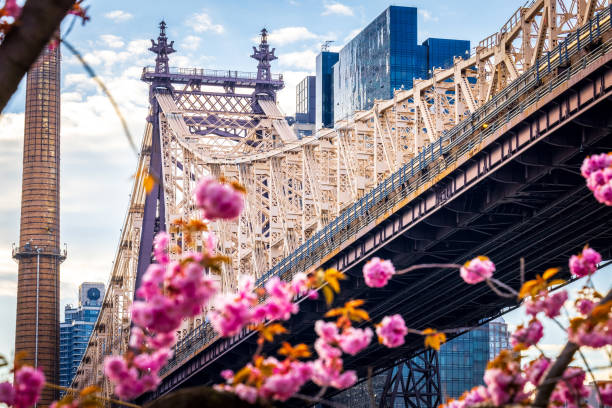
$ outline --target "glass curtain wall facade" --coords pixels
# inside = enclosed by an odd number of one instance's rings
[[[77,307],[70,305],[65,305],[65,317],[64,322],[60,323],[60,386],[69,387],[79,365],[88,343],[102,304],[104,293],[104,283],[84,283],[79,286],[79,303]]]
[[[297,123],[315,123],[316,87],[316,76],[306,76],[296,87],[296,116],[295,118]]]
[[[470,48],[469,41],[446,39],[429,39],[418,45],[417,24],[417,7],[390,6],[342,48],[338,61],[333,67],[333,121],[347,118],[357,110],[365,110],[371,108],[376,99],[392,99],[395,90],[412,88],[414,79],[424,79],[429,77],[429,71],[434,67],[447,67],[452,65],[454,56],[465,57]]]
[[[453,58],[456,56],[461,57],[465,59],[469,58],[470,46],[470,42],[462,40],[453,40],[434,38],[428,38],[422,44],[427,51],[427,55],[428,67],[427,65],[428,74],[436,68],[440,68],[445,69],[450,68],[453,64]]]
[[[335,52],[322,51],[316,58],[316,84],[315,95],[316,105],[315,109],[316,113],[316,130],[325,127],[333,127],[334,121],[334,106],[333,65],[337,63],[339,58],[339,54]]]

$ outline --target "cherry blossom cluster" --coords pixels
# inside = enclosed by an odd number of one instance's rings
[[[115,394],[122,398],[129,399],[156,388],[160,381],[158,373],[171,356],[170,348],[176,341],[174,333],[181,324],[183,318],[195,316],[202,312],[202,308],[218,290],[217,281],[204,271],[211,254],[187,253],[182,255],[180,261],[171,262],[168,252],[170,237],[167,233],[163,232],[157,235],[154,242],[154,256],[157,262],[150,265],[143,276],[141,284],[135,293],[141,300],[134,301],[131,312],[134,326],[131,331],[130,344],[130,353],[126,356],[110,356],[105,361],[105,373],[115,385]]]
[[[538,343],[543,336],[543,326],[539,320],[534,319],[525,327],[520,325],[517,329],[511,336],[510,342],[513,348],[518,351],[519,350],[526,349]]]
[[[382,319],[381,323],[377,325],[376,330],[379,340],[379,342],[387,347],[392,348],[398,347],[404,344],[405,340],[404,339],[408,332],[404,319],[398,314],[386,316]]]
[[[465,263],[463,267],[460,268],[460,275],[467,284],[476,284],[492,277],[492,276],[495,271],[495,265],[487,256],[479,256]]]
[[[370,287],[377,288],[384,287],[388,281],[395,273],[395,269],[390,260],[382,260],[378,257],[374,257],[365,264],[363,268],[363,273],[366,284]]]
[[[195,189],[194,195],[197,206],[202,210],[203,217],[209,220],[221,219],[228,220],[234,219],[238,217],[244,208],[244,188],[236,183],[226,183],[211,177],[204,177],[197,185]]]
[[[587,183],[588,188],[592,191],[596,200],[603,204],[610,206],[612,205],[612,152],[607,153],[603,153],[587,157],[584,161],[581,167],[581,172]]]
[[[45,383],[45,376],[40,368],[37,369],[30,366],[25,365],[15,370],[14,383],[6,382],[0,383],[0,402],[16,408],[28,408],[34,406],[38,400]]]
[[[216,239],[212,233],[206,233],[204,253],[190,252],[182,253],[178,261],[171,261],[169,253],[170,235],[162,231],[154,239],[154,257],[157,262],[149,266],[136,293],[139,300],[134,301],[131,311],[133,326],[129,345],[131,350],[124,356],[110,356],[105,361],[105,374],[115,385],[115,394],[122,398],[129,399],[156,388],[160,381],[158,373],[172,355],[170,347],[176,343],[175,332],[180,326],[184,318],[193,317],[202,313],[203,309],[219,290],[217,280],[205,270],[216,267],[219,261],[214,254]],[[244,193],[237,184],[229,184],[210,178],[206,178],[197,185],[194,195],[196,203],[208,220],[237,218],[244,205]],[[199,231],[206,229],[205,223],[194,222],[180,224],[185,227]],[[225,325],[231,325],[241,318],[239,310],[227,313],[240,315]],[[228,329],[224,327],[221,331],[227,333]],[[229,331],[237,329],[230,327]],[[217,323],[222,319],[216,318]]]
[[[255,403],[258,397],[265,399],[271,399],[285,401],[293,396],[313,376],[313,367],[311,362],[303,362],[291,357],[285,359],[281,361],[273,357],[259,357],[252,363],[247,364],[236,376],[232,370],[224,370],[221,374],[227,380],[226,384],[217,385],[215,388],[222,391],[233,392],[241,398],[251,403]]]
[[[569,266],[571,273],[579,277],[583,277],[589,275],[593,273],[597,270],[597,265],[601,262],[602,258],[598,252],[591,248],[590,249],[587,245],[580,254],[571,256],[569,262]]]
[[[539,313],[543,312],[547,317],[552,318],[559,316],[561,309],[568,298],[568,293],[564,290],[557,291],[556,293],[552,294],[545,290],[540,292],[537,296],[527,299],[525,303],[525,309],[527,314],[532,316],[535,318]]]

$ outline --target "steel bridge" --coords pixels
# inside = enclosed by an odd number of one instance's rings
[[[474,287],[463,284],[455,271],[429,270],[395,278],[382,290],[367,289],[359,275],[364,261],[375,255],[391,259],[399,269],[419,262],[463,262],[478,254],[487,254],[497,263],[497,277],[511,286],[518,287],[518,258],[524,257],[530,275],[548,265],[565,265],[567,257],[588,242],[609,256],[612,240],[612,209],[596,204],[578,172],[585,155],[612,149],[612,68],[611,9],[608,1],[533,0],[518,10],[498,32],[482,41],[469,59],[456,59],[453,68],[435,71],[429,80],[415,80],[414,89],[397,91],[391,100],[376,101],[373,107],[312,136],[298,139],[289,128],[276,104],[275,92],[282,87],[282,77],[269,73],[275,51],[268,48],[266,31],[252,57],[259,61],[258,74],[169,68],[167,55],[175,51],[163,32],[150,49],[157,54],[155,68],[144,68],[142,79],[150,83],[150,112],[142,144],[137,174],[153,173],[160,181],[148,196],[137,177],[102,310],[74,382],[75,386],[98,384],[108,393],[112,392],[101,371],[104,356],[126,351],[130,328],[129,311],[135,285],[150,262],[153,234],[175,218],[197,215],[190,196],[196,180],[207,173],[235,180],[248,187],[246,210],[237,223],[218,222],[213,226],[220,238],[218,250],[233,261],[222,272],[223,290],[234,290],[238,273],[252,273],[260,285],[274,275],[289,280],[293,274],[319,267],[337,267],[354,277],[345,284],[337,302],[362,297],[374,322],[389,313],[401,313],[411,328],[445,328],[473,326],[495,317],[516,303],[497,297],[483,285]],[[185,322],[172,360],[163,370],[163,381],[157,391],[140,397],[145,402],[184,386],[220,382],[219,369],[242,367],[256,348],[254,332],[245,331],[229,339],[220,338],[202,317]],[[357,356],[345,358],[346,368],[356,369],[363,378],[369,366],[379,373],[422,353],[422,338],[410,335],[402,348],[389,350],[374,344]],[[381,405],[392,406],[398,397],[410,406],[438,406],[440,391],[430,381],[420,382],[389,374]],[[288,342],[313,342],[313,324],[326,308],[322,302],[301,302],[301,312],[290,320]],[[179,232],[171,239],[186,250]],[[435,359],[424,357],[432,371],[436,369]]]

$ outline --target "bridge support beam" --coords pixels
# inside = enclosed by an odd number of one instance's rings
[[[381,400],[380,407],[396,407],[396,401],[403,401],[405,407],[418,408],[437,408],[442,402],[438,353],[434,350],[430,349],[426,349],[411,359],[401,363],[389,370],[381,396]]]

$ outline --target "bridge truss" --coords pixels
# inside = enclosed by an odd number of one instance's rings
[[[110,389],[101,372],[105,355],[126,352],[130,327],[129,309],[139,278],[151,261],[152,238],[158,230],[168,230],[172,220],[199,216],[191,198],[196,181],[204,175],[223,177],[243,184],[248,191],[244,213],[236,223],[218,221],[211,226],[219,238],[218,250],[232,260],[221,276],[223,291],[233,291],[238,274],[247,273],[264,280],[269,270],[280,263],[343,211],[411,160],[425,154],[428,146],[441,142],[443,134],[481,110],[486,102],[500,98],[510,83],[533,67],[537,76],[546,74],[545,67],[561,61],[563,54],[548,52],[565,43],[565,53],[577,44],[564,42],[568,33],[586,24],[609,24],[609,12],[605,22],[592,18],[609,5],[608,0],[533,0],[517,10],[498,32],[481,41],[470,59],[456,58],[452,69],[436,69],[429,80],[415,80],[413,89],[396,91],[393,99],[376,101],[371,110],[355,112],[350,119],[337,122],[334,129],[321,130],[315,135],[298,139],[289,127],[276,103],[276,91],[283,87],[282,77],[270,74],[270,63],[275,57],[267,42],[267,32],[262,31],[261,43],[251,56],[259,61],[257,73],[170,68],[168,54],[174,52],[172,43],[168,43],[162,22],[160,35],[150,49],[157,55],[155,67],[143,69],[142,79],[150,84],[150,110],[142,143],[137,174],[102,309],[73,385],[99,384],[109,395]],[[143,191],[143,177],[149,171],[159,181],[148,195]],[[185,322],[179,336],[184,336],[202,323],[202,317]],[[180,232],[171,230],[173,243],[184,249],[189,249]],[[192,246],[202,246],[199,237]]]

